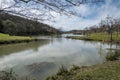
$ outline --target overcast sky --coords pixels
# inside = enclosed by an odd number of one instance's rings
[[[84,17],[71,16],[67,16],[58,14],[54,12],[51,13],[55,16],[55,22],[47,21],[43,22],[46,23],[56,28],[63,28],[63,30],[67,30],[78,29],[85,29],[83,28],[98,24],[102,19],[103,21],[108,14],[112,17],[117,18],[119,18],[120,16],[120,0],[105,0],[105,2],[104,3],[94,4],[88,4],[80,5],[80,7],[73,9],[75,10],[80,13],[82,13],[80,14]],[[9,2],[11,0],[5,0]],[[1,1],[6,1],[4,0],[0,0]]]

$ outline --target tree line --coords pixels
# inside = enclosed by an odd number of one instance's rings
[[[114,32],[118,38],[119,34],[120,34],[120,18],[115,19],[111,17],[107,16],[105,20],[100,20],[102,21],[98,24],[100,25],[94,25],[90,27],[86,27],[83,31],[83,35],[84,34],[88,36],[90,35],[88,34],[95,33],[105,33],[110,35],[110,39],[112,42],[112,36]]]
[[[2,33],[6,33],[12,35],[40,35],[40,34],[44,35],[55,34],[59,34],[60,32],[60,31],[46,24],[41,23],[36,21],[30,20],[17,16],[6,13],[2,12],[4,13],[0,13],[0,32]]]

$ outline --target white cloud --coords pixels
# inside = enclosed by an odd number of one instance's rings
[[[0,0],[0,8],[2,9],[10,6],[15,3],[14,2],[13,0]]]
[[[64,27],[62,28],[65,30],[80,29],[85,29],[83,28],[87,27],[97,24],[102,20],[100,19],[105,19],[105,18],[108,14],[113,17],[120,17],[120,0],[118,1],[118,0],[105,0],[106,2],[104,4],[100,5],[94,4],[91,6],[87,4],[83,5],[79,5],[81,6],[73,9],[73,10],[77,12],[81,13],[81,15],[86,17],[87,18],[82,18],[81,16],[80,18],[73,16],[69,16],[71,17],[63,15],[62,16],[59,14],[53,11],[51,11],[51,14],[55,16],[56,17],[55,20],[56,22],[45,21],[45,23],[46,23],[56,28]],[[0,0],[0,4],[2,2],[6,3],[4,5],[4,7],[7,7],[9,2],[9,5],[13,3],[13,0]],[[39,15],[37,14],[41,13],[40,11],[32,10],[31,9],[31,13],[34,14]],[[117,3],[115,2],[116,1],[117,1]],[[119,8],[118,6],[119,4]]]
[[[83,28],[98,24],[101,20],[101,19],[105,19],[105,18],[108,14],[113,17],[116,18],[120,17],[120,10],[116,5],[116,3],[113,3],[112,0],[107,0],[105,4],[101,6],[97,7],[96,5],[94,6],[81,5],[79,8],[76,8],[76,11],[79,11],[83,16],[87,16],[91,15],[96,18],[84,19],[85,18],[72,17],[74,16],[70,17],[62,16],[58,15],[54,15],[56,16],[56,23],[52,23],[47,21],[46,23],[47,23],[57,28],[62,27],[64,28],[64,30],[80,29],[85,29]],[[118,1],[117,4],[120,5],[120,1]]]

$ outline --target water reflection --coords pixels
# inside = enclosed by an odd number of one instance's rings
[[[10,45],[12,44],[8,45],[1,45],[0,48],[0,56],[5,55],[12,53],[18,52],[26,50],[33,49],[35,51],[37,51],[38,47],[42,46],[49,43],[49,40],[41,40],[37,42],[21,43],[19,44],[20,43],[16,44],[14,44]]]
[[[118,54],[116,53],[120,54],[120,46],[117,44],[115,44],[109,43],[109,48],[107,48],[107,54]]]
[[[63,38],[52,38],[52,39],[40,41],[41,42],[34,42],[26,44],[24,43],[25,44],[9,45],[12,47],[6,46],[2,46],[5,48],[0,48],[1,53],[6,55],[0,57],[0,70],[4,70],[12,68],[19,74],[24,75],[26,74],[31,76],[34,77],[34,76],[41,79],[39,80],[44,80],[47,76],[51,75],[57,72],[58,68],[62,65],[63,65],[68,68],[70,68],[73,64],[75,65],[84,66],[88,66],[96,64],[101,63],[103,62],[107,51],[107,48],[109,48],[109,45],[98,42],[92,42],[79,40],[75,40]],[[112,47],[116,47],[114,44]]]

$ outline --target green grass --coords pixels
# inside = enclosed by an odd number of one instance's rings
[[[116,50],[116,51],[112,53],[108,53],[108,55],[106,57],[106,62],[102,63],[103,64],[98,64],[91,66],[85,66],[81,67],[73,65],[73,67],[69,70],[67,70],[67,69],[63,67],[64,68],[60,68],[60,72],[59,70],[58,73],[55,75],[47,78],[46,80],[120,80],[120,51],[118,50]],[[59,73],[61,74],[58,74]]]
[[[110,41],[110,35],[103,33],[93,33],[95,34],[91,34],[88,36],[72,36],[67,38],[77,39],[84,40],[98,41]],[[111,35],[113,36],[113,41],[118,42],[120,41],[120,35],[118,36],[116,36],[116,34]]]
[[[11,36],[8,34],[6,34],[0,33],[0,42],[4,42],[8,41],[6,42],[16,41],[20,41],[29,40],[33,40],[34,38],[23,36]]]
[[[114,61],[109,61],[102,64],[98,64],[93,66],[87,67],[83,66],[85,67],[77,68],[75,70],[75,68],[68,71],[69,74],[59,75],[57,75],[57,74],[49,78],[46,79],[49,80],[120,80],[120,60],[116,60]]]

